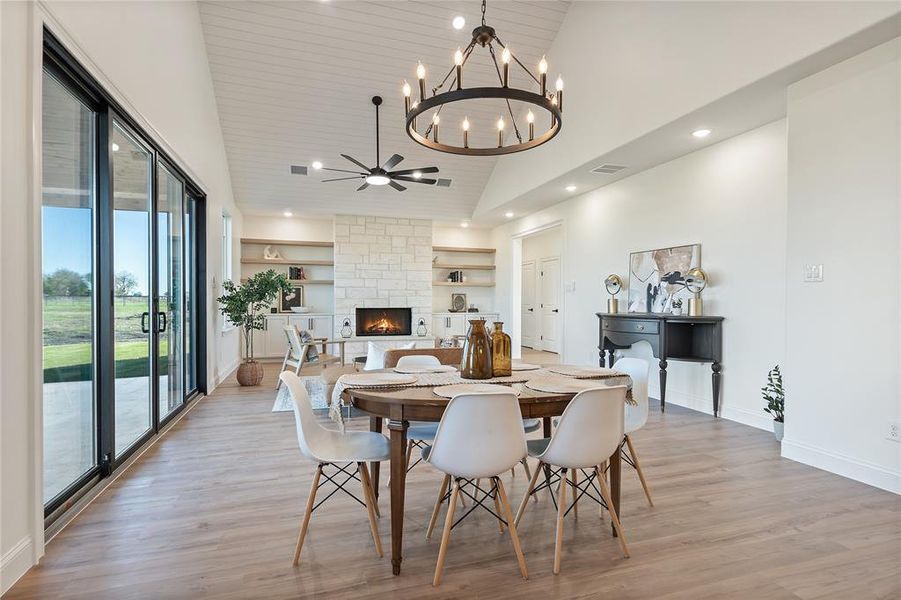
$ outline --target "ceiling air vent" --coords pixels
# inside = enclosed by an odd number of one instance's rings
[[[450,187],[452,179],[439,178],[436,183],[436,186],[441,187]]]
[[[605,174],[613,174],[625,169],[625,166],[616,165],[607,163],[605,163],[591,170],[592,173]]]
[[[291,165],[290,170],[291,174],[298,175],[308,175],[308,168],[305,166]]]

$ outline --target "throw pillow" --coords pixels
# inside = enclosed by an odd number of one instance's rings
[[[366,364],[363,369],[365,371],[377,370],[385,368],[385,353],[388,348],[379,347],[376,343],[370,341],[368,343]],[[415,342],[410,342],[400,346],[399,349],[411,349],[415,347]]]
[[[317,347],[313,343],[313,338],[309,332],[305,330],[300,332],[300,341],[304,344],[310,344],[307,349],[306,358],[308,362],[318,362],[319,358],[319,353]]]

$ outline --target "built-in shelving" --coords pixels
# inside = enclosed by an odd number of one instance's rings
[[[477,248],[463,247],[441,246],[433,246],[433,252],[444,252],[467,253],[496,254],[496,249],[490,248]]]
[[[334,285],[334,280],[330,279],[326,280],[322,279],[304,279],[302,280],[290,279],[289,282],[295,285]],[[242,278],[242,283],[247,281],[247,278]],[[302,312],[297,314],[303,314]]]
[[[451,282],[440,280],[432,282],[433,286],[463,287],[495,287],[495,282],[478,281],[458,282]]]
[[[467,306],[474,306],[483,312],[492,312],[494,305],[494,293],[496,272],[495,257],[497,251],[493,248],[450,246],[436,246],[432,247],[433,262],[432,267],[433,310],[435,314],[445,312],[452,306],[453,296],[464,295]],[[462,272],[466,281],[448,281],[449,277],[455,272]],[[440,319],[432,325],[436,327],[447,320]],[[448,325],[436,329],[448,333]]]
[[[290,267],[302,267],[306,279],[289,279],[291,285],[305,288],[303,297],[305,305],[317,314],[332,314],[334,310],[334,243],[330,241],[313,241],[241,237],[241,282],[245,281],[250,277],[260,272],[270,269],[287,276],[291,271]],[[263,257],[267,246],[271,246],[271,250],[278,252],[279,258],[269,259]],[[326,337],[331,336],[331,325],[327,329],[323,326]]]
[[[241,238],[241,243],[251,245],[275,245],[299,247],[323,247],[334,248],[334,242],[316,241],[280,240],[276,239],[249,238]]]
[[[276,259],[254,258],[241,258],[241,264],[270,264],[281,265],[304,266],[334,266],[334,261],[306,259],[286,259],[282,258]]]
[[[465,270],[496,270],[496,265],[476,264],[459,264],[437,263],[432,264],[433,269]]]

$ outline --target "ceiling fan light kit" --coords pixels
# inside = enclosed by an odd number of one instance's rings
[[[403,85],[406,131],[409,137],[426,148],[454,154],[478,156],[504,155],[531,149],[548,142],[558,134],[562,126],[563,80],[558,76],[554,92],[547,92],[547,62],[543,56],[538,64],[538,78],[521,62],[499,38],[494,28],[485,23],[486,2],[482,0],[482,24],[473,30],[472,39],[464,50],[458,48],[454,55],[454,64],[439,84],[433,89],[430,98],[426,93],[426,69],[420,61],[416,68],[419,96],[418,101],[412,98],[412,87],[405,81]],[[446,129],[444,142],[439,141],[438,134],[439,115],[443,107],[452,103],[492,98],[504,100],[517,142],[504,145],[504,117],[497,121],[498,141],[497,147],[471,147],[469,143],[470,122],[467,117],[463,119],[460,146],[448,142]],[[477,46],[487,49],[499,80],[499,86],[466,88],[462,86],[463,70]],[[535,136],[535,116],[531,109],[527,114],[528,132],[526,140],[520,130],[513,112],[511,101],[523,102],[544,110],[550,115],[550,127],[542,134]],[[537,85],[539,92],[509,87],[510,68],[515,62]],[[417,117],[432,109],[436,110],[426,129],[420,133],[417,127]],[[502,49],[499,66],[495,45]],[[440,92],[453,76],[449,90]]]

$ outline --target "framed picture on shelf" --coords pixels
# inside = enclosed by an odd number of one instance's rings
[[[679,296],[687,296],[684,284],[684,276],[692,267],[701,267],[701,244],[695,244],[671,247],[630,253],[629,270],[628,312],[669,313],[672,307],[672,302]]]
[[[280,294],[279,307],[279,312],[291,312],[291,308],[304,306],[304,290],[303,286],[296,286],[289,292],[283,292]]]
[[[451,293],[451,305],[450,312],[465,312],[467,308],[467,297],[465,293]]]

